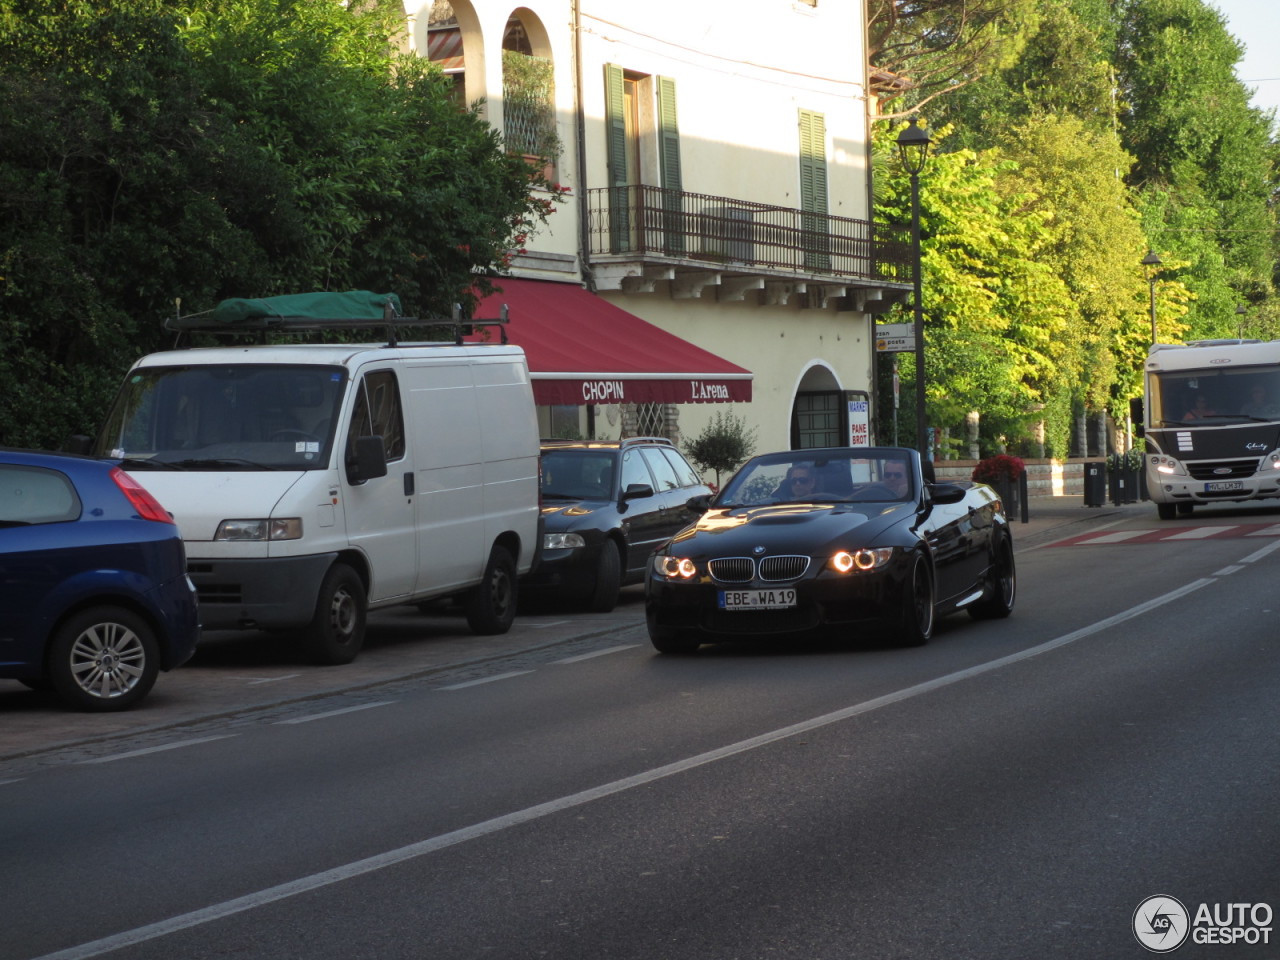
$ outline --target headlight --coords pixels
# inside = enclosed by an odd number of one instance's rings
[[[1269,456],[1266,462],[1272,470],[1280,470],[1280,451],[1273,451]]]
[[[653,569],[657,576],[668,579],[690,579],[696,575],[697,569],[693,561],[687,558],[664,555],[654,555],[653,562]]]
[[[1174,458],[1162,455],[1153,455],[1149,458],[1152,465],[1157,472],[1166,475],[1185,475],[1185,469],[1179,461]]]
[[[894,553],[895,548],[887,547],[883,548],[865,548],[854,551],[840,551],[833,555],[828,562],[829,566],[838,573],[848,573],[852,571],[867,572],[883,566],[888,563]]]
[[[574,533],[546,533],[543,539],[543,550],[575,549],[583,547],[586,543],[581,535]]]
[[[302,520],[298,518],[282,518],[280,519],[243,519],[225,520],[220,523],[214,537],[214,541],[233,541],[294,540],[302,538]]]

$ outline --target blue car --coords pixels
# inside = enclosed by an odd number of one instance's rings
[[[195,590],[187,575],[184,545],[172,518],[154,498],[114,462],[77,456],[0,448],[0,678],[17,679],[33,689],[53,689],[68,705],[91,712],[130,708],[150,692],[160,670],[171,670],[190,659],[200,634]]]

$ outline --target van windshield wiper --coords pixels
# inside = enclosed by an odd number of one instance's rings
[[[252,470],[269,470],[273,471],[283,469],[278,466],[265,464],[241,458],[210,458],[206,459],[189,459],[174,461],[170,464],[176,469],[197,469],[226,468]]]

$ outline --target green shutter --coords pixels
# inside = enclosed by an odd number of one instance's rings
[[[805,268],[823,271],[830,269],[828,226],[827,222],[828,196],[825,133],[823,114],[801,109],[799,113],[800,149],[800,193],[802,216],[802,241],[805,252]]]
[[[623,68],[615,64],[605,64],[607,176],[610,190],[609,203],[610,215],[609,226],[611,249],[615,253],[629,248],[629,212],[627,191],[626,128]]]
[[[685,239],[682,227],[682,183],[680,157],[680,145],[677,116],[675,81],[668,77],[657,77],[657,102],[660,170],[661,185],[664,190],[662,203],[663,213],[664,251],[670,254],[679,255],[685,251]]]

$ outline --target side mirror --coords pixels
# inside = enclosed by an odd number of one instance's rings
[[[650,497],[654,496],[654,491],[651,485],[634,483],[629,485],[623,493],[621,498],[624,502],[635,499]]]
[[[713,497],[708,494],[699,494],[689,498],[685,504],[688,511],[692,514],[700,516],[708,511]]]
[[[957,503],[963,500],[966,494],[965,489],[955,484],[947,483],[934,483],[925,487],[929,496],[929,500],[934,503],[947,504]]]
[[[354,459],[347,462],[347,478],[353,484],[358,484],[387,475],[385,444],[381,436],[361,436],[355,440]]]

